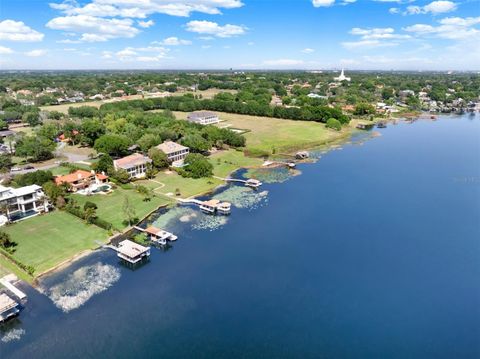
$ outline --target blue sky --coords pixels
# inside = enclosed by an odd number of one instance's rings
[[[149,0],[0,0],[0,69],[226,69],[328,69],[344,67],[350,69],[450,70],[480,70],[480,2],[476,0],[451,1],[387,0]]]

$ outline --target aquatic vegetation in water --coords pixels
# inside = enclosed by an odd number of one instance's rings
[[[159,216],[153,224],[156,227],[160,228],[167,229],[171,228],[175,221],[179,220],[184,223],[190,222],[196,218],[197,212],[193,209],[189,207],[184,207],[178,206],[169,210],[165,213]]]
[[[233,186],[220,193],[214,196],[214,198],[222,201],[226,201],[232,203],[232,205],[238,208],[249,209],[254,209],[267,202],[268,191],[256,191],[246,187],[240,186]]]
[[[0,341],[1,340],[4,344],[5,343],[15,340],[19,340],[25,333],[25,330],[23,329],[12,329],[8,331],[1,337]]]
[[[250,169],[245,175],[246,178],[254,178],[259,180],[264,183],[280,183],[284,182],[292,177],[295,173],[295,172],[285,167],[278,167],[274,168],[266,168]]]
[[[192,225],[192,228],[198,230],[206,230],[213,231],[221,227],[227,223],[228,221],[228,217],[224,216],[204,215],[202,215],[197,222]]]
[[[93,296],[106,290],[119,280],[120,276],[120,270],[113,266],[100,263],[83,267],[75,271],[67,277],[65,281],[52,287],[46,291],[48,296],[58,308],[65,312],[68,312],[78,308],[87,302]]]

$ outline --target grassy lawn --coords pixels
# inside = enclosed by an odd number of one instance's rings
[[[199,179],[185,178],[172,171],[162,171],[152,180],[146,180],[135,182],[147,186],[152,189],[156,189],[155,192],[160,194],[169,195],[175,194],[177,188],[180,189],[180,197],[185,198],[205,193],[222,184],[224,182],[217,179],[211,178],[203,178]]]
[[[123,205],[125,196],[127,196],[135,209],[136,216],[141,219],[149,213],[159,207],[171,203],[171,200],[162,196],[155,196],[149,201],[144,201],[142,196],[134,190],[127,190],[117,187],[112,193],[104,195],[99,194],[91,196],[77,195],[72,195],[79,205],[83,207],[84,203],[88,201],[96,203],[98,207],[97,214],[102,219],[112,223],[115,228],[121,230],[127,226],[123,223],[125,217],[123,213]]]
[[[81,251],[98,247],[97,241],[104,242],[108,236],[106,231],[92,225],[87,225],[79,219],[65,212],[56,211],[44,215],[31,218],[11,225],[4,228],[4,231],[10,234],[11,238],[18,244],[14,255],[19,261],[27,265],[31,265],[35,267],[37,275],[70,258]]]
[[[19,278],[27,282],[32,282],[33,278],[29,274],[25,272],[13,263],[7,258],[1,254],[0,255],[0,278],[8,274],[13,273]]]
[[[324,124],[311,121],[298,121],[278,119],[256,116],[251,116],[238,114],[218,113],[220,118],[223,122],[218,124],[219,127],[228,127],[248,130],[250,131],[244,134],[247,140],[246,150],[253,154],[262,152],[271,154],[274,149],[276,153],[293,152],[297,150],[321,145],[344,136],[349,129],[339,132],[332,130],[326,128]],[[186,119],[188,113],[178,112],[174,112],[178,119]]]
[[[230,150],[228,151],[221,151],[211,155],[210,160],[214,167],[214,175],[225,178],[232,172],[239,168],[246,167],[253,167],[260,166],[263,161],[258,158],[246,157],[243,152],[234,150]]]

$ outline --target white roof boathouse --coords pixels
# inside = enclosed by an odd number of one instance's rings
[[[122,260],[127,263],[134,265],[149,259],[150,255],[150,247],[146,247],[129,240],[125,240],[121,242],[117,248],[117,256]]]

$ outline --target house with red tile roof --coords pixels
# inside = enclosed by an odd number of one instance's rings
[[[109,177],[103,173],[96,173],[93,171],[80,170],[76,170],[76,171],[66,175],[60,176],[55,176],[55,182],[57,185],[68,184],[71,191],[75,192],[79,190],[88,188],[93,185],[99,185],[103,183],[107,183]]]

